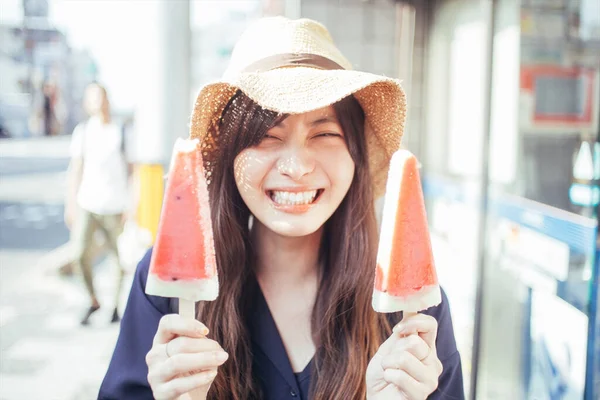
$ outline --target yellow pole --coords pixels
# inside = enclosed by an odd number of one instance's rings
[[[152,240],[153,244],[156,237],[161,210],[164,191],[164,171],[162,165],[158,164],[142,164],[137,166],[140,193],[139,198],[137,218],[139,226],[148,230],[152,235]]]

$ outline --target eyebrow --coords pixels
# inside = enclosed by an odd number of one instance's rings
[[[308,123],[308,125],[312,127],[323,124],[328,123],[338,123],[337,117],[329,115],[325,116],[321,117]],[[285,121],[289,115],[288,113],[287,115],[285,115],[274,124],[273,127],[281,127],[285,125]]]
[[[309,123],[309,125],[314,127],[315,126],[322,124],[329,123],[335,123],[339,122],[336,120],[338,119],[333,116],[326,116],[319,118]]]

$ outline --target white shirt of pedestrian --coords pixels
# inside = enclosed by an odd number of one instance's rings
[[[83,157],[83,175],[77,198],[78,205],[85,210],[96,214],[105,215],[119,214],[125,211],[128,199],[128,189],[127,162],[122,150],[122,140],[121,127],[114,123],[104,124],[98,117],[94,117],[78,125],[73,132],[71,146],[71,156],[74,158]]]

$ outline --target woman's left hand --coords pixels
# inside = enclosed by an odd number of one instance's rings
[[[423,314],[416,314],[405,318],[395,326],[391,335],[379,348],[376,354],[369,363],[366,374],[367,394],[367,400],[405,399],[410,400],[424,400],[437,389],[439,376],[441,375],[443,368],[436,351],[437,322],[433,317]]]

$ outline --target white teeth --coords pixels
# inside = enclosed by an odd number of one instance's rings
[[[314,198],[315,197],[311,194],[313,193],[306,193],[306,192],[302,194],[302,200],[304,204],[309,204]]]
[[[273,201],[279,204],[286,205],[294,205],[309,204],[313,202],[317,194],[317,190],[311,190],[313,191],[299,192],[273,191],[271,193],[271,197]]]

